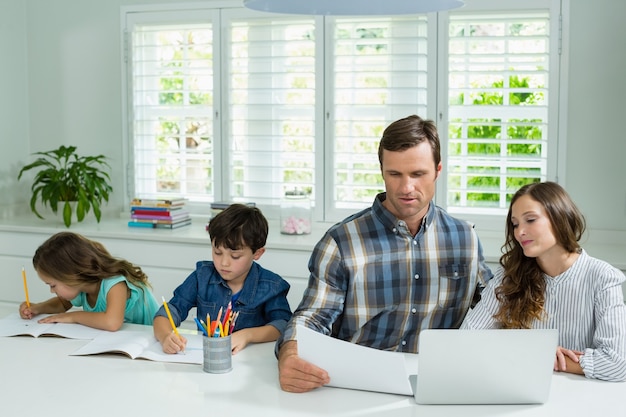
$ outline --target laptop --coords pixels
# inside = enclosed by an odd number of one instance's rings
[[[555,329],[503,329],[479,330],[427,329],[421,331],[419,338],[418,374],[410,376],[415,400],[417,404],[544,404],[549,396],[559,332]]]

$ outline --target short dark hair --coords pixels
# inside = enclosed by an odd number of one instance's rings
[[[222,246],[234,250],[238,250],[249,246],[253,253],[265,246],[269,229],[267,220],[258,208],[242,204],[232,204],[210,220],[208,227],[208,232],[212,241],[213,245],[217,247]]]
[[[378,154],[379,162],[382,168],[382,160],[383,150],[392,151],[403,151],[418,145],[426,140],[430,143],[432,150],[435,167],[437,167],[441,161],[441,149],[440,142],[436,126],[432,120],[426,120],[416,115],[412,115],[405,118],[397,120],[389,125],[384,131],[379,144]]]

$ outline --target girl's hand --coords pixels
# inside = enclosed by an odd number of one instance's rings
[[[39,320],[38,319],[38,323],[75,323],[74,319],[74,315],[71,313],[60,313],[62,314],[57,314],[45,317]]]
[[[30,320],[31,319],[35,316],[39,314],[39,312],[37,309],[37,304],[31,303],[29,308],[26,302],[22,302],[19,307],[19,313],[21,318]]]
[[[165,337],[161,343],[162,347],[164,353],[175,354],[179,352],[184,351],[187,343],[187,339],[182,336],[183,335],[177,336],[173,331]]]
[[[573,350],[568,349],[558,346],[556,352],[556,357],[554,363],[554,371],[566,371],[567,367],[566,358],[570,360],[575,363],[579,363],[579,356],[583,355],[584,352]]]

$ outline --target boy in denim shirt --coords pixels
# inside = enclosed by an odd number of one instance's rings
[[[196,268],[175,291],[168,305],[175,325],[179,326],[186,318],[191,308],[196,307],[198,319],[206,319],[208,313],[212,320],[217,320],[220,309],[224,311],[231,302],[232,312],[237,314],[231,338],[233,355],[250,343],[268,342],[277,340],[292,315],[287,299],[289,284],[277,274],[263,268],[256,261],[264,254],[268,228],[267,221],[259,209],[240,204],[233,204],[213,218],[208,225],[208,230],[212,244],[212,261],[197,261]],[[161,344],[164,352],[173,354],[184,350],[187,341],[182,335],[178,336],[173,332],[165,309],[162,305],[155,315],[153,324],[154,334]]]

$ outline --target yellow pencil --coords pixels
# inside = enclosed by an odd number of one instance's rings
[[[174,333],[180,338],[180,335],[175,325],[170,311],[167,303],[164,298],[163,296],[162,299],[162,300],[169,320]]]
[[[22,268],[22,273],[23,283],[25,295],[26,304],[29,309],[30,307],[30,305],[29,296],[27,283],[25,270],[23,266]]]

